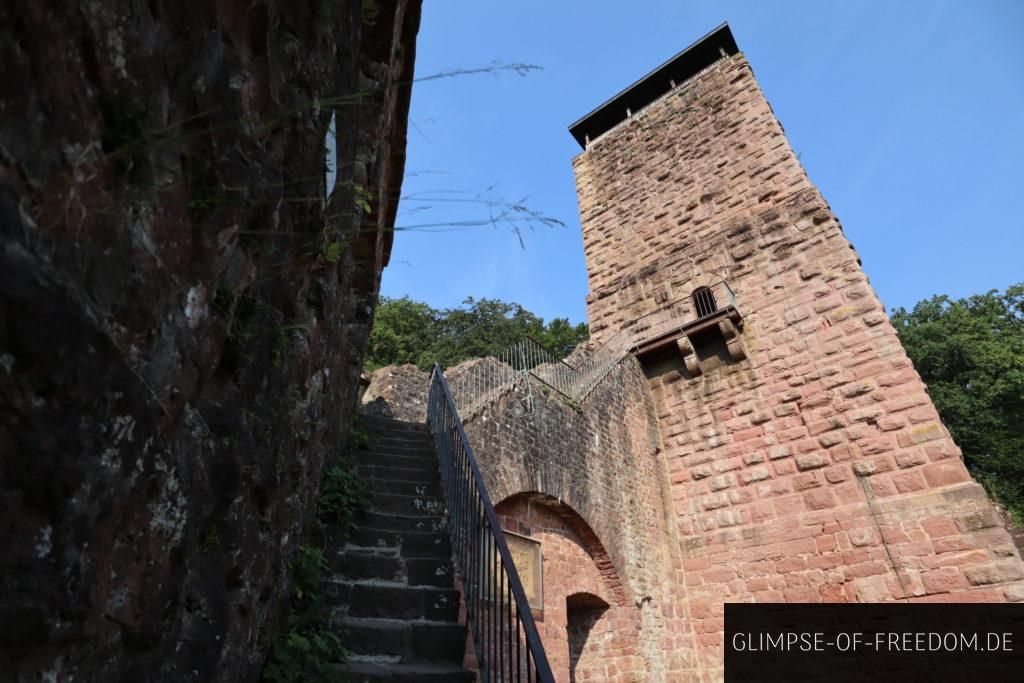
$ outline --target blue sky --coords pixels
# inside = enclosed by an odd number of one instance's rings
[[[852,2],[536,1],[500,2],[426,0],[417,51],[417,76],[499,62],[540,65],[530,74],[467,75],[416,83],[413,94],[406,180],[397,224],[401,227],[485,220],[496,211],[478,199],[524,200],[530,209],[565,222],[565,227],[524,230],[525,249],[508,228],[479,227],[451,230],[413,229],[399,232],[381,291],[388,296],[407,295],[439,307],[454,306],[468,296],[513,300],[544,317],[585,321],[586,278],[571,161],[579,151],[566,126],[726,19],[803,163],[841,221],[885,305],[903,307],[936,293],[964,296],[1024,280],[1024,75],[1024,2]]]

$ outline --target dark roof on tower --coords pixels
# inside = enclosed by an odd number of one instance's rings
[[[635,112],[659,98],[673,88],[672,83],[680,84],[726,55],[732,55],[739,51],[727,22],[722,24],[604,103],[569,126],[569,131],[580,145],[585,148],[587,136],[592,140],[627,118],[627,110]]]

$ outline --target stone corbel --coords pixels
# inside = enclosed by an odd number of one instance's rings
[[[746,358],[746,353],[734,322],[730,318],[719,322],[718,326],[721,333],[726,342],[727,348],[731,358],[735,361],[740,361]]]
[[[697,376],[702,374],[702,370],[699,364],[698,359],[690,342],[686,336],[681,336],[675,341],[682,357],[686,369],[692,376]]]

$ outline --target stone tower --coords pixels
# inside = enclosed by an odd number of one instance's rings
[[[986,494],[968,473],[840,225],[794,153],[727,25],[723,25],[571,126],[571,132],[585,150],[574,161],[589,280],[588,313],[594,338],[630,348],[644,369],[656,409],[678,550],[678,645],[696,646],[699,654],[691,670],[705,677],[719,671],[723,603],[734,601],[1024,601],[1024,564]]]

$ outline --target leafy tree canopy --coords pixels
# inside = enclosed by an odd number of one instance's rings
[[[584,322],[574,326],[565,318],[556,318],[548,322],[518,304],[492,299],[467,298],[460,307],[439,310],[408,298],[385,298],[379,302],[367,348],[366,367],[371,370],[388,365],[411,363],[425,370],[430,368],[435,362],[446,368],[470,359],[493,355],[528,336],[532,337],[559,357],[567,356],[577,344],[590,338],[588,328]]]
[[[907,352],[924,381],[945,424],[964,453],[965,462],[972,473],[996,499],[1011,511],[1018,523],[1024,520],[1024,282],[1010,287],[1001,293],[996,290],[959,301],[940,295],[920,302],[909,312],[902,308],[894,310],[892,321]]]

